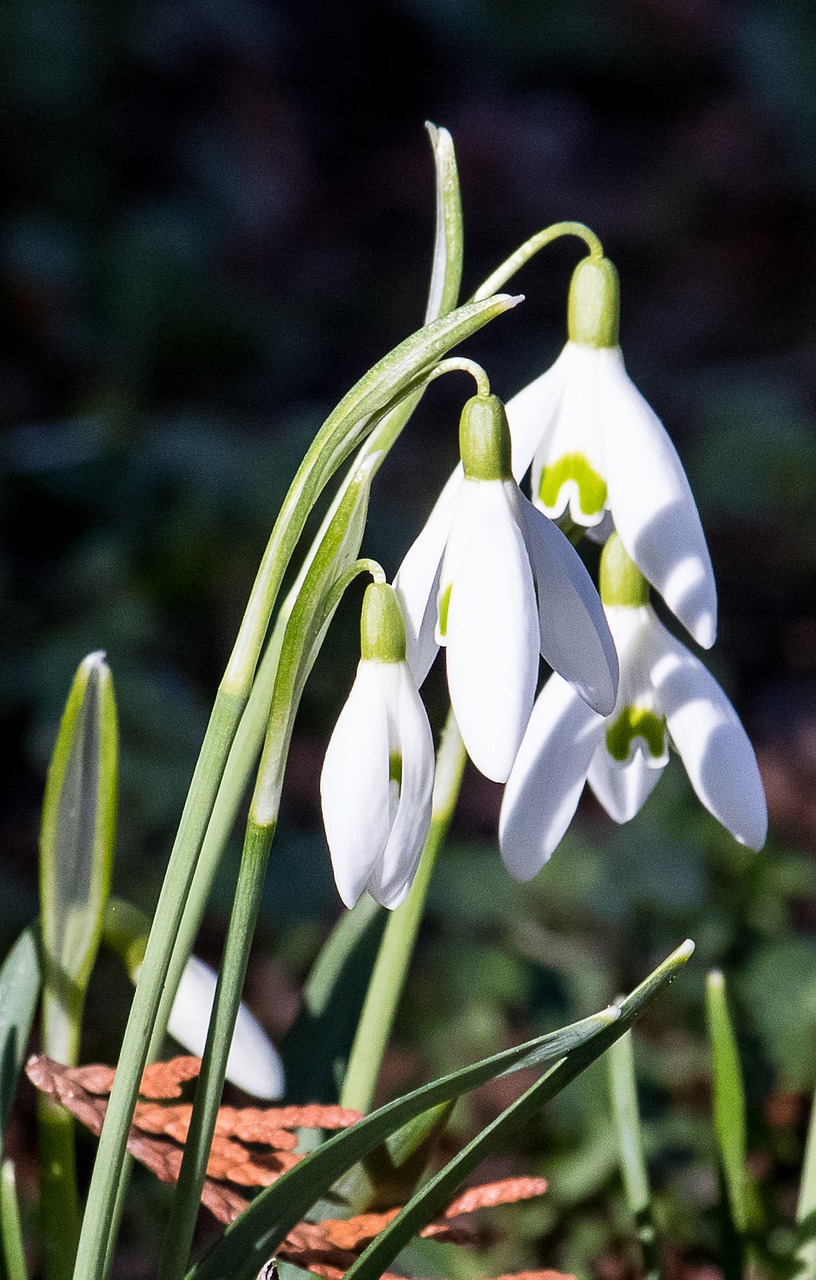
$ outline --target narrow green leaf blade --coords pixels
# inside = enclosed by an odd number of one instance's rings
[[[222,1239],[189,1274],[190,1280],[252,1279],[279,1242],[338,1177],[416,1115],[496,1077],[527,1066],[538,1065],[560,1058],[599,1036],[618,1016],[618,1010],[610,1008],[585,1020],[493,1056],[425,1086],[379,1109],[350,1129],[336,1135],[261,1193],[227,1231]]]
[[[542,1106],[559,1092],[607,1049],[628,1029],[659,990],[673,978],[692,953],[694,944],[685,942],[629,996],[620,1003],[620,1017],[570,1052],[475,1138],[427,1184],[371,1243],[346,1273],[344,1280],[375,1280],[388,1268],[399,1253],[420,1230],[446,1207],[459,1184],[488,1156],[505,1145],[509,1136],[536,1116]]]
[[[41,930],[44,962],[44,1050],[59,1061],[71,1062],[75,1049],[77,1015],[98,947],[112,870],[117,780],[117,720],[111,675],[102,653],[94,653],[85,658],[77,670],[64,711],[47,778],[40,839]]]
[[[20,1215],[17,1197],[14,1165],[11,1160],[4,1160],[0,1169],[0,1237],[2,1241],[2,1251],[7,1280],[27,1280]]]
[[[433,150],[436,173],[436,224],[432,274],[425,320],[426,324],[439,316],[449,313],[457,304],[461,283],[463,256],[463,232],[462,209],[458,173],[453,142],[450,133],[427,122],[426,126]]]
[[[9,952],[0,970],[0,1148],[23,1064],[41,986],[41,968],[37,932],[34,926],[29,926],[20,935]]]
[[[728,1008],[723,975],[717,971],[709,973],[706,983],[706,1009],[712,1061],[714,1127],[732,1220],[736,1231],[741,1234],[746,1231],[748,1218],[746,1191],[746,1107],[743,1079],[732,1022]]]
[[[634,1220],[638,1238],[642,1250],[645,1280],[654,1280],[658,1275],[658,1263],[656,1247],[656,1235],[644,1152],[637,1097],[632,1033],[628,1031],[611,1046],[607,1056],[608,1077],[613,1121],[617,1139],[620,1165],[627,1205]]]

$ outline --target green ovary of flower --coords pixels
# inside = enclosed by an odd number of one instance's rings
[[[542,470],[539,486],[539,498],[546,508],[551,509],[556,506],[561,490],[571,480],[577,487],[581,512],[587,517],[596,515],[605,508],[607,493],[607,483],[593,468],[584,455],[577,453],[563,455],[558,461]]]
[[[625,706],[613,724],[609,725],[606,730],[606,745],[611,756],[618,762],[625,762],[629,757],[634,738],[642,738],[651,756],[657,759],[663,755],[665,738],[665,718],[648,709]]]

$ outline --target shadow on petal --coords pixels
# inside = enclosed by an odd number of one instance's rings
[[[528,881],[541,869],[561,840],[575,812],[592,757],[602,740],[603,721],[561,677],[553,674],[538,697],[505,790],[499,825],[500,848],[505,865],[518,880]]]

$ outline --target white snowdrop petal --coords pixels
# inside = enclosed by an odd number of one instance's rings
[[[563,389],[569,361],[566,347],[551,367],[507,402],[506,410],[511,437],[512,470],[515,480],[519,483],[529,468],[534,455],[551,429]]]
[[[406,629],[407,658],[418,688],[422,686],[439,648],[435,636],[437,598],[441,564],[463,478],[462,468],[460,463],[447,481],[425,525],[405,556],[395,576],[393,584],[401,603]]]
[[[717,612],[716,588],[708,550],[694,499],[680,460],[662,424],[626,374],[619,348],[608,348],[599,352],[603,419],[606,444],[608,503],[624,546],[643,574],[661,594],[670,608],[702,647],[710,647],[716,638]]]
[[[518,493],[513,481],[465,481],[473,507],[464,513],[469,522],[468,540],[454,569],[447,616],[447,674],[452,705],[465,746],[476,767],[493,781],[504,782],[509,774],[533,705],[538,666],[539,629],[532,574],[522,532],[512,507],[512,493]]]
[[[605,456],[600,403],[602,391],[598,374],[600,350],[568,341],[562,354],[565,372],[563,389],[551,430],[534,454],[531,476],[531,491],[534,504],[551,517],[558,518],[568,509],[572,520],[590,528],[603,520],[607,498]],[[551,469],[545,489],[542,493],[542,472]]]
[[[614,759],[603,742],[598,748],[589,767],[588,780],[592,790],[611,818],[618,823],[628,822],[637,814],[661,777],[665,761],[656,761],[644,754],[643,750],[637,746],[628,762],[620,762]]]
[[[699,660],[686,650],[656,622],[664,637],[663,653],[656,658],[652,676],[660,706],[666,716],[669,731],[700,801],[739,842],[757,850],[764,845],[767,834],[767,810],[763,787],[754,751],[734,708],[719,685]]]
[[[522,496],[521,510],[531,564],[537,588],[541,652],[548,663],[576,689],[593,710],[605,716],[613,710],[617,695],[619,672],[617,653],[599,596],[579,555],[558,527]]]
[[[559,675],[552,675],[537,699],[505,789],[499,824],[499,838],[502,857],[512,875],[523,882],[532,879],[550,857],[562,838],[573,816],[586,779],[588,767],[603,733],[603,722]]]
[[[283,1065],[275,1048],[247,1007],[242,1003],[239,1009],[227,1064],[227,1079],[251,1095],[264,1100],[274,1100],[283,1096],[285,1085]],[[205,1048],[207,1031],[215,995],[216,975],[212,969],[194,955],[188,961],[183,972],[168,1021],[168,1033],[191,1053],[202,1057]]]
[[[394,664],[361,661],[348,699],[338,719],[326,753],[320,783],[322,810],[336,884],[341,898],[347,907],[353,906],[365,886],[373,866],[384,850],[389,834],[389,742],[387,710],[382,687],[383,669]]]
[[[399,805],[383,855],[373,868],[367,884],[368,892],[385,907],[394,908],[403,900],[409,890],[430,828],[434,771],[434,745],[428,718],[407,665],[399,663],[400,678],[396,711],[398,742],[396,746],[401,758],[401,773]]]

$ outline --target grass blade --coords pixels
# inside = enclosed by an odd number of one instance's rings
[[[300,1221],[308,1209],[348,1169],[414,1117],[493,1078],[527,1066],[539,1065],[559,1059],[599,1037],[619,1015],[617,1009],[610,1008],[578,1023],[490,1057],[424,1086],[385,1106],[343,1133],[337,1134],[262,1193],[225,1233],[223,1238],[187,1276],[196,1280],[251,1280],[270,1257],[279,1241]]]
[[[671,980],[693,952],[693,943],[686,942],[664,961],[631,995],[621,1002],[619,1020],[610,1023],[595,1036],[576,1047],[473,1140],[428,1183],[375,1239],[346,1273],[344,1280],[376,1280],[390,1265],[404,1246],[447,1205],[457,1187],[481,1161],[506,1144],[510,1135],[535,1117],[540,1108],[597,1058],[626,1031],[660,989]]]
[[[25,1056],[41,984],[41,965],[36,928],[30,925],[20,935],[9,952],[0,970],[0,1150]]]
[[[614,1125],[616,1132],[622,1177],[627,1204],[635,1222],[637,1236],[642,1252],[644,1280],[657,1280],[659,1270],[655,1230],[650,1191],[644,1155],[637,1097],[632,1034],[628,1031],[611,1046],[607,1058],[610,1098]]]

